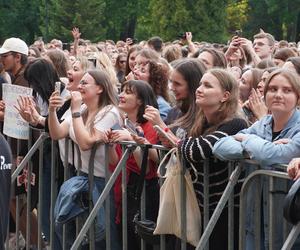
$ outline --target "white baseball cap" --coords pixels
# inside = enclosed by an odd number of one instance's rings
[[[0,54],[2,54],[10,52],[15,52],[23,54],[28,56],[28,47],[26,43],[22,40],[18,38],[13,38],[15,37],[7,39],[6,39],[1,48],[0,49]]]

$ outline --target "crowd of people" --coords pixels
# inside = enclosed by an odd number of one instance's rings
[[[252,40],[236,35],[226,44],[215,44],[193,41],[191,32],[186,32],[181,39],[164,43],[160,37],[153,37],[146,41],[137,42],[134,38],[116,42],[109,40],[93,43],[82,38],[78,28],[71,30],[75,42],[67,45],[56,39],[46,44],[40,38],[29,46],[20,38],[7,38],[0,48],[0,122],[1,134],[6,105],[2,95],[2,82],[33,88],[33,97],[20,96],[15,107],[23,119],[33,127],[44,129],[50,136],[43,145],[43,168],[39,169],[37,152],[33,157],[33,174],[37,177],[32,185],[33,192],[31,204],[32,211],[40,201],[43,209],[42,230],[45,248],[50,241],[51,139],[58,140],[59,159],[58,166],[58,186],[63,185],[63,168],[69,168],[72,174],[87,177],[89,170],[89,161],[93,145],[97,142],[109,143],[109,171],[113,172],[122,156],[122,148],[118,142],[131,141],[141,144],[161,144],[168,148],[177,147],[191,173],[200,211],[203,211],[204,189],[204,169],[203,160],[209,159],[209,213],[212,214],[228,182],[228,161],[249,158],[254,160],[264,169],[273,169],[273,164],[288,164],[287,172],[293,181],[300,177],[300,114],[298,109],[300,93],[300,43],[276,41],[272,35],[261,30]],[[128,249],[140,249],[140,239],[136,232],[132,221],[136,211],[134,198],[141,173],[142,150],[138,146],[130,155],[126,162],[128,238]],[[146,189],[146,218],[156,221],[159,205],[159,187],[157,171],[160,158],[156,150],[149,148],[148,165],[145,177]],[[121,177],[119,176],[110,195],[111,202],[110,211],[112,249],[121,249],[122,193]],[[10,221],[14,222],[16,218],[16,196],[22,197],[20,209],[20,232],[26,238],[26,184],[16,183],[6,214],[1,211],[0,231],[4,239],[10,210]],[[228,240],[228,207],[224,208],[209,240],[210,249],[224,249]],[[277,220],[275,227],[275,249],[279,249],[284,241],[282,230],[282,200],[285,190],[283,181],[277,181],[274,188]],[[101,194],[105,186],[105,152],[103,143],[97,148],[94,160],[94,180],[97,191]],[[244,178],[254,170],[251,165],[245,167],[234,190],[234,249],[238,249],[239,194]],[[8,149],[3,153],[5,139],[1,137],[1,155],[5,154],[5,162],[12,162],[15,168],[27,153],[26,141],[17,144],[15,139],[11,140],[12,159],[8,156]],[[254,249],[254,217],[252,203],[247,207],[246,244],[245,249]],[[262,249],[269,249],[268,236],[269,218],[266,203],[262,204]],[[36,213],[31,212],[31,245],[36,248],[38,240]],[[263,182],[260,190],[253,189],[248,196],[251,202],[258,193],[263,201],[267,198],[267,182]],[[53,249],[62,249],[62,225],[56,225]],[[43,171],[42,200],[38,200],[38,172]],[[168,249],[181,249],[177,239],[171,237],[167,245]],[[68,248],[72,245],[75,234],[69,230],[66,242]],[[124,126],[126,119],[136,128],[135,134]],[[95,243],[97,249],[105,249],[105,240],[101,239]],[[1,181],[9,173],[7,168],[3,168],[1,159]],[[69,153],[65,152],[65,138],[70,138]],[[160,127],[169,137],[153,129],[155,125]],[[63,164],[66,153],[68,157],[68,166]],[[11,183],[7,180],[7,191]],[[190,244],[187,249],[195,249]],[[80,149],[74,150],[74,145]],[[57,89],[57,82],[61,83]]]

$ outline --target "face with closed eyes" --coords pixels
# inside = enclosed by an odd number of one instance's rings
[[[84,74],[84,71],[80,62],[78,60],[74,62],[71,69],[67,71],[67,74],[69,81],[66,87],[68,90],[72,91],[76,91],[81,80]]]
[[[198,57],[203,63],[206,67],[208,69],[210,69],[214,67],[213,57],[212,54],[206,51],[202,51],[204,52],[200,53]]]
[[[150,74],[149,64],[149,60],[146,58],[140,55],[138,55],[135,60],[135,64],[134,69],[133,71],[135,80],[142,80],[144,81],[149,82]]]

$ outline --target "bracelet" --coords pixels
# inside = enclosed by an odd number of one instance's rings
[[[42,123],[42,120],[45,118],[43,116],[39,116],[39,118],[37,122],[37,125]]]
[[[165,127],[164,130],[165,132],[169,132],[171,130],[167,127]]]
[[[81,117],[81,113],[79,112],[75,112],[73,113],[72,114],[72,118],[77,118]]]

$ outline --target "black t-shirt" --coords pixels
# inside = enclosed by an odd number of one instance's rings
[[[8,222],[9,218],[9,207],[11,183],[11,176],[12,156],[11,151],[9,145],[6,141],[2,134],[0,132],[0,188],[1,192],[0,197],[0,250],[4,250],[4,243],[6,239]]]

